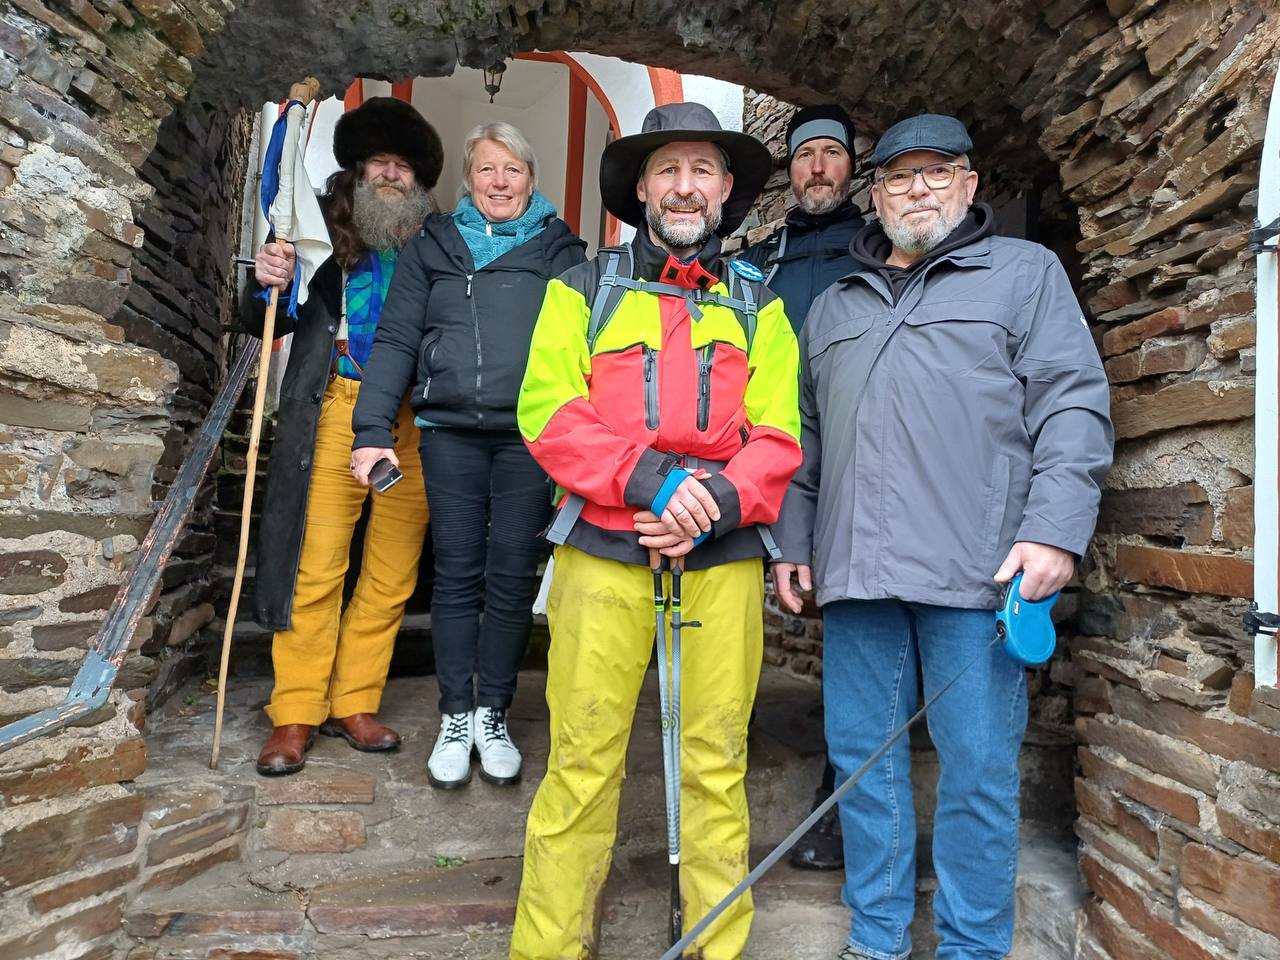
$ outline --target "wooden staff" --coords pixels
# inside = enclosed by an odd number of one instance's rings
[[[237,615],[247,557],[252,506],[261,428],[265,404],[269,366],[273,343],[279,288],[272,285],[265,315],[259,355],[258,373],[246,462],[247,467],[242,505],[242,516],[237,561],[222,643],[218,682],[214,737],[210,767],[215,770],[219,759],[231,641]],[[281,160],[279,189],[271,210],[272,228],[278,243],[288,248],[293,231],[293,171],[298,142],[307,107],[319,94],[319,81],[310,77],[290,88],[288,101],[299,101],[289,108],[286,115],[286,132]]]

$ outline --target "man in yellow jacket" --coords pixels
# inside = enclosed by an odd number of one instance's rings
[[[747,872],[746,739],[762,658],[762,560],[773,544],[766,525],[776,519],[787,483],[800,462],[796,340],[781,301],[767,290],[756,267],[722,258],[720,239],[740,224],[772,170],[769,152],[751,136],[722,130],[711,111],[697,103],[660,106],[647,115],[642,132],[610,143],[601,160],[601,188],[605,208],[638,231],[629,246],[608,249],[549,283],[535,331],[518,409],[519,426],[532,454],[560,487],[561,501],[547,538],[558,544],[547,611],[552,635],[547,686],[551,730],[548,769],[529,815],[521,891],[511,951],[512,960],[595,957],[627,746],[639,692],[653,651],[655,627],[649,548],[685,563],[683,613],[704,626],[684,643],[680,766],[683,774],[680,877],[686,929],[693,926]],[[705,960],[739,958],[749,933],[752,906],[745,895],[701,937],[695,948]]]

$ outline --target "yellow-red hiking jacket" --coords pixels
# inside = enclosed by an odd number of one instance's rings
[[[771,524],[777,517],[787,484],[800,463],[797,342],[781,300],[759,285],[758,313],[750,348],[742,320],[732,307],[703,301],[700,319],[691,318],[685,298],[627,289],[591,348],[587,339],[591,310],[604,268],[602,254],[550,281],[535,329],[517,411],[519,428],[533,456],[561,488],[587,501],[566,542],[593,555],[647,565],[647,551],[639,546],[633,516],[637,510],[661,508],[688,466],[691,473],[703,460],[724,463],[723,469],[704,481],[721,510],[710,537],[687,557],[687,568],[698,569],[765,553],[756,524]],[[631,245],[634,278],[727,295],[718,239],[710,240],[694,260],[684,265],[653,243],[642,228]]]

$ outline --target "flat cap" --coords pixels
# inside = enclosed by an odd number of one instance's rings
[[[918,150],[928,150],[951,156],[966,154],[972,150],[973,145],[965,125],[956,117],[934,114],[924,114],[901,120],[889,128],[878,141],[869,159],[871,166],[880,167],[903,153]]]

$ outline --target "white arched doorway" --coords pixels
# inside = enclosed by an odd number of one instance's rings
[[[709,106],[726,129],[742,130],[743,87],[718,80],[585,53],[556,51],[519,54],[505,65],[501,90],[490,104],[482,71],[460,66],[448,77],[421,77],[392,82],[357,77],[342,98],[330,97],[311,108],[306,138],[305,164],[312,185],[318,192],[337,167],[332,150],[333,129],[342,114],[372,96],[395,96],[411,103],[437,128],[445,147],[445,166],[435,192],[440,209],[452,209],[462,180],[461,157],[465,134],[478,123],[500,120],[514,124],[526,134],[540,162],[539,188],[593,251],[600,245],[627,241],[633,231],[602,211],[598,187],[600,154],[611,139],[639,132],[645,115],[655,105],[691,99]],[[263,130],[269,129],[278,113],[279,104],[269,103],[262,110]],[[259,213],[254,246],[266,237],[266,223]]]

